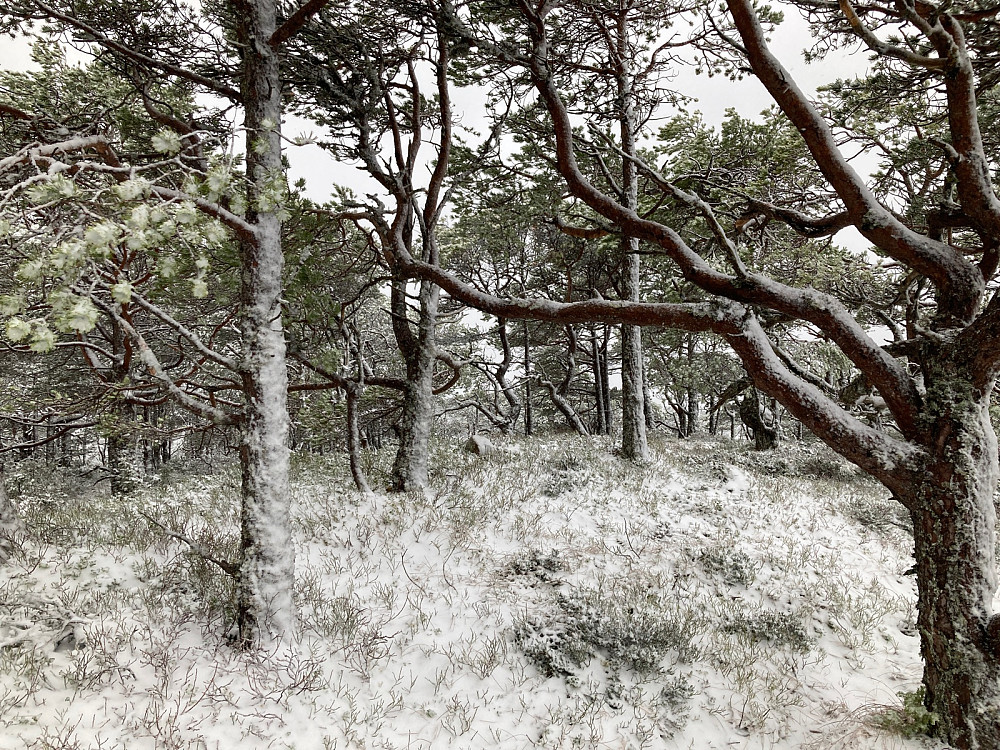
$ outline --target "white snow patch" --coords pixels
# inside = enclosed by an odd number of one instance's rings
[[[120,508],[100,497],[56,498],[57,502],[18,501],[28,522],[52,521],[59,505],[78,503],[93,515],[75,518],[76,532],[45,546],[27,545],[0,578],[0,750],[55,746],[152,748],[505,748],[927,748],[935,745],[892,735],[867,719],[919,684],[921,665],[913,618],[912,544],[901,528],[878,522],[891,512],[886,491],[858,477],[763,470],[758,455],[727,442],[654,442],[651,463],[641,468],[615,458],[607,441],[560,438],[519,442],[485,458],[441,451],[428,493],[365,497],[353,490],[345,461],[301,458],[292,488],[300,637],[294,646],[241,655],[222,641],[223,613],[210,600],[225,593],[220,574],[199,564],[184,546],[151,533],[136,513],[151,512],[224,550],[236,535],[231,474],[153,487]],[[527,633],[556,652],[567,633],[593,652],[565,674],[545,674],[544,652],[526,653]],[[69,625],[80,627],[75,647],[55,652],[53,640]],[[136,523],[129,547],[104,527]],[[621,666],[650,647],[652,670]],[[781,453],[793,470],[802,456]]]

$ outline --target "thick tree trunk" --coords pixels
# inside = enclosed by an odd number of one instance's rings
[[[998,479],[997,440],[988,416],[989,395],[975,394],[968,380],[943,374],[929,376],[926,413],[936,415],[930,427],[932,461],[926,467],[926,479],[912,498],[902,498],[913,518],[918,588],[918,625],[925,668],[924,677],[926,707],[938,716],[938,734],[960,750],[1000,748],[1000,616],[992,614],[992,601],[997,588],[994,494]]]
[[[759,397],[756,388],[750,388],[739,405],[739,412],[741,420],[750,432],[754,440],[756,449],[761,451],[774,449],[778,442],[777,431],[766,424],[761,414]]]
[[[286,353],[281,306],[283,257],[278,209],[282,196],[283,173],[280,150],[281,86],[278,56],[268,43],[276,27],[275,4],[264,0],[234,3],[239,15],[238,36],[243,49],[244,78],[242,88],[249,145],[247,155],[249,221],[255,222],[256,240],[242,245],[242,301],[244,414],[240,449],[242,472],[241,560],[238,581],[238,627],[240,644],[247,646],[266,640],[274,640],[294,634],[295,614],[292,593],[294,582],[294,557],[289,522],[290,512],[288,478],[289,464]]]
[[[407,381],[403,396],[403,407],[399,425],[400,441],[392,472],[392,488],[398,491],[419,490],[426,486],[428,478],[430,437],[434,414],[433,397],[433,377],[436,355],[435,343],[439,288],[430,282],[422,281],[419,294],[420,310],[416,336],[410,335],[402,347],[407,369]],[[397,325],[409,326],[408,320],[399,320],[400,310],[394,304],[394,315]],[[402,310],[405,316],[405,303]]]

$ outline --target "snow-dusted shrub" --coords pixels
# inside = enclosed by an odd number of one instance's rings
[[[869,722],[880,729],[896,734],[908,739],[915,738],[929,734],[939,719],[938,715],[927,710],[924,704],[925,694],[925,688],[921,686],[914,691],[910,692],[901,692],[897,694],[901,700],[901,705],[897,707],[888,707],[872,716]]]
[[[838,510],[848,517],[865,527],[880,532],[884,532],[895,526],[906,530],[912,533],[912,522],[907,511],[901,504],[889,497],[874,497],[870,495],[851,494],[839,504]]]
[[[696,557],[706,572],[718,576],[728,585],[737,585],[748,587],[754,582],[763,565],[762,561],[755,559],[742,550],[733,550],[730,546],[717,545],[701,550]]]
[[[721,623],[720,630],[725,633],[747,638],[753,641],[767,642],[777,647],[786,647],[793,651],[805,653],[813,647],[814,639],[806,629],[800,617],[792,613],[755,607],[748,610],[735,611]]]
[[[592,645],[585,640],[576,623],[571,618],[558,615],[554,616],[531,614],[516,622],[514,628],[514,642],[537,669],[546,677],[565,677],[570,684],[578,684],[577,671],[595,655]]]
[[[553,574],[565,571],[567,567],[558,550],[545,554],[534,548],[530,548],[512,558],[508,565],[508,569],[513,575],[522,576],[532,576],[544,583],[553,583]]]
[[[553,612],[548,616],[532,616],[519,621],[515,627],[515,641],[544,674],[568,676],[594,656],[601,656],[612,674],[625,670],[641,674],[655,674],[662,669],[664,660],[672,654],[678,662],[691,662],[698,656],[696,641],[703,625],[695,613],[682,609],[678,601],[649,588],[646,582],[636,581],[592,588],[583,587],[555,594]]]

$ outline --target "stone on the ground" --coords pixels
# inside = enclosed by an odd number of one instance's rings
[[[493,452],[495,448],[489,438],[484,435],[477,435],[470,436],[465,445],[465,451],[478,455],[485,455]]]

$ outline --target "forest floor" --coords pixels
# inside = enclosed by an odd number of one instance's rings
[[[297,456],[293,466],[299,636],[294,644],[268,651],[237,653],[226,644],[232,597],[231,580],[163,528],[187,537],[220,558],[231,556],[236,541],[237,474],[176,464],[128,497],[118,499],[72,475],[25,463],[8,466],[8,490],[30,530],[0,572],[0,749],[137,749],[555,748],[938,748],[918,735],[931,719],[919,704],[920,659],[914,621],[915,586],[906,517],[882,489],[821,446],[788,444],[767,455],[725,440],[657,441],[649,463],[638,467],[617,457],[609,441],[562,436],[511,440],[483,458],[463,452],[459,441],[436,448],[431,489],[427,493],[363,496],[352,488],[344,457]],[[391,454],[365,455],[372,482],[382,484]]]

